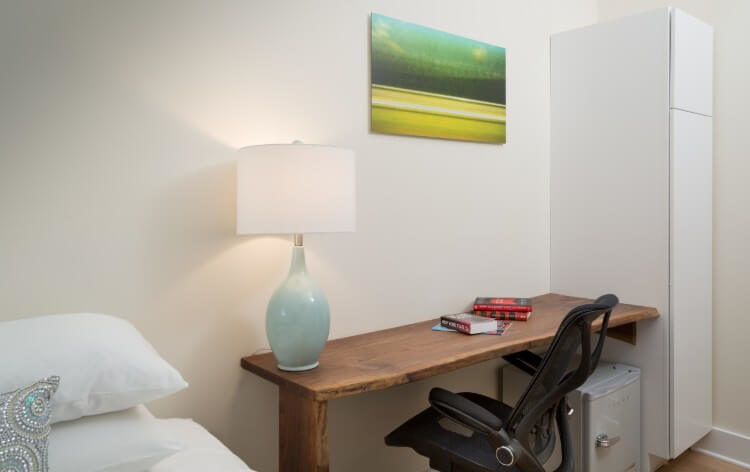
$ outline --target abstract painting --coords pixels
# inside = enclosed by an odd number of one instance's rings
[[[372,132],[502,144],[506,143],[506,53],[504,48],[373,13],[371,17],[371,128]]]

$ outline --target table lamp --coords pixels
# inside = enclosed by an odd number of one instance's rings
[[[252,146],[241,149],[237,168],[237,233],[241,235],[254,234],[295,234],[290,271],[287,278],[272,295],[266,313],[266,334],[280,369],[288,371],[303,371],[318,367],[320,354],[329,335],[330,311],[328,302],[323,292],[307,272],[302,234],[313,232],[353,232],[356,226],[355,177],[355,157],[353,151],[330,146],[295,143]]]

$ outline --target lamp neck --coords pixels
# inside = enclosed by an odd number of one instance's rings
[[[293,246],[293,251],[291,265],[289,273],[289,276],[296,274],[302,274],[307,273],[304,246]]]

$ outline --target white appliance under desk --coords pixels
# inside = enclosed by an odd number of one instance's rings
[[[637,347],[609,339],[604,358],[640,367],[642,375],[642,471],[652,470],[666,459],[676,457],[709,432],[712,424],[712,82],[713,28],[681,11],[665,8],[552,36],[551,43],[551,291],[594,298],[604,292],[615,292],[621,299],[658,308],[662,317],[639,324]]]

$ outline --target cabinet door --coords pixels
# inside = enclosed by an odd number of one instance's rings
[[[680,10],[674,9],[671,16],[671,107],[711,116],[712,112],[713,41],[713,27],[691,16]]]
[[[712,125],[712,118],[678,110],[671,110],[671,274],[671,339],[672,457],[679,455],[710,431],[712,423]]]

